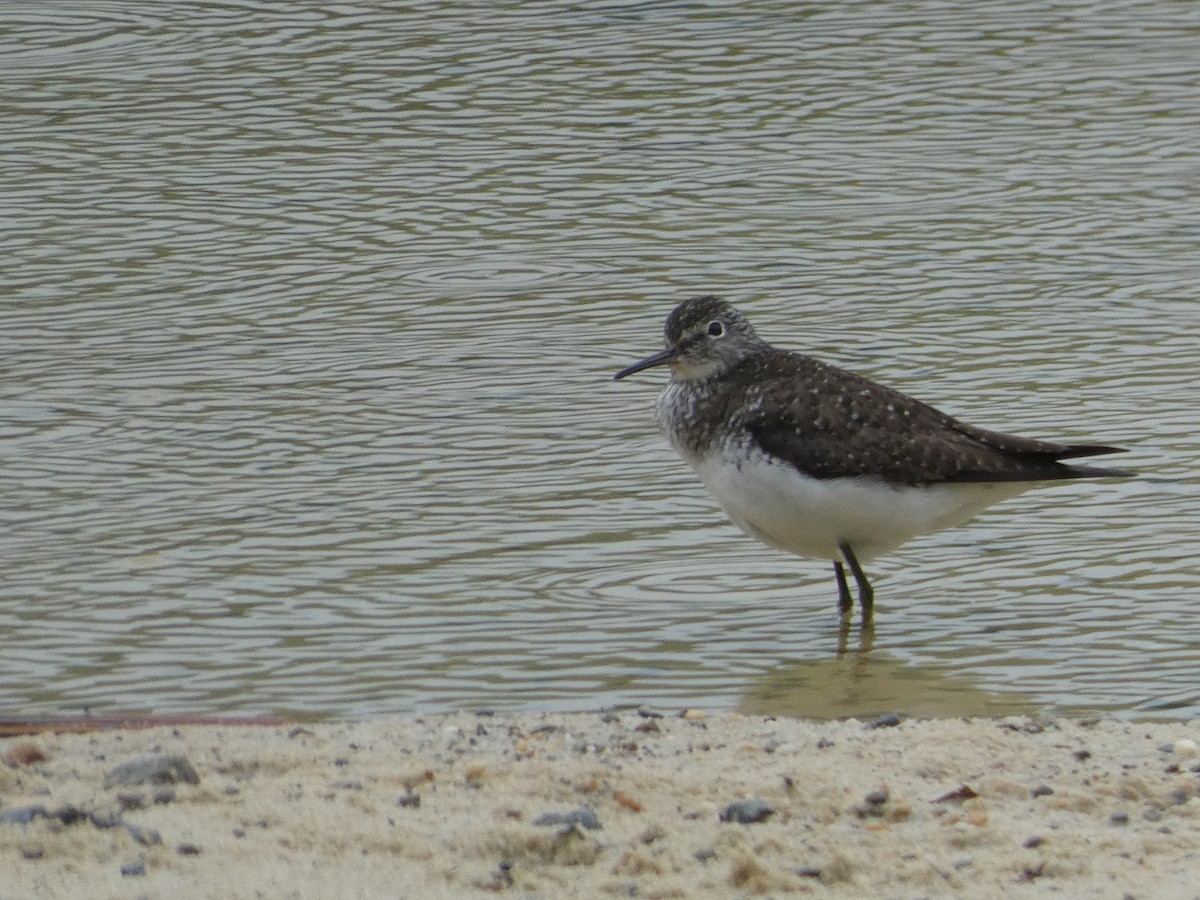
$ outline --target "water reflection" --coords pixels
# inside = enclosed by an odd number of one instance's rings
[[[749,311],[765,337],[862,371],[982,425],[1036,435],[1127,444],[1138,482],[1046,489],[999,507],[971,528],[932,537],[876,564],[878,650],[911,666],[941,666],[1058,708],[1195,716],[1197,508],[1195,291],[1200,90],[1194,56],[1199,6],[1164,2],[1104,5],[654,4],[403,4],[204,2],[183,6],[113,2],[9,4],[0,38],[5,136],[0,172],[4,264],[0,271],[0,448],[5,482],[0,512],[0,703],[32,715],[110,708],[147,712],[300,712],[349,716],[450,707],[594,708],[617,703],[735,707],[749,686],[780,667],[829,656],[838,639],[826,568],[772,554],[736,533],[652,430],[654,383],[612,385],[610,373],[656,340],[664,314],[686,294],[718,291]]]
[[[870,719],[895,712],[908,717],[966,717],[1030,715],[1041,711],[1033,699],[1014,693],[1001,693],[985,689],[961,670],[945,665],[915,666],[885,652],[857,652],[807,660],[779,667],[753,684],[739,705],[739,712],[756,715],[781,715],[821,719],[859,718]]]

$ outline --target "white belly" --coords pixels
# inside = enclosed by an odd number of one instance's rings
[[[742,459],[739,468],[715,452],[704,457],[687,460],[733,522],[749,534],[774,547],[806,557],[840,559],[838,543],[847,542],[860,560],[882,554],[921,534],[933,532],[965,522],[996,502],[1021,494],[1033,486],[1032,482],[966,483],[923,486],[892,486],[868,477],[817,479],[805,476],[786,463],[771,463],[764,454]]]

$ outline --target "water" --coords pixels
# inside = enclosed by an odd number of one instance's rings
[[[1174,718],[1200,715],[1196,413],[1200,74],[1195,65],[1200,7],[1172,2],[1027,4],[429,3],[9,3],[0,11],[0,372],[0,643],[0,715],[96,711],[284,713],[349,717],[450,708],[590,709],[624,702],[828,715],[959,699],[955,713],[1034,709]],[[776,555],[725,524],[708,497],[655,433],[650,410],[661,372],[614,384],[611,372],[659,347],[662,316],[682,297],[715,291],[743,306],[764,336],[880,378],[979,424],[1044,437],[1124,444],[1141,480],[1049,487],[998,507],[967,528],[926,538],[875,564],[879,622],[874,648],[840,659],[829,565]],[[896,682],[899,698],[879,697],[870,686]]]

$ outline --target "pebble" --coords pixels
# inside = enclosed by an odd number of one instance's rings
[[[934,800],[933,803],[958,802],[963,802],[980,796],[975,790],[968,785],[964,784],[958,788],[942,795]]]
[[[122,876],[130,877],[135,876],[140,876],[144,875],[146,870],[144,860],[139,859],[133,862],[125,864],[120,867],[120,872]]]
[[[119,807],[122,811],[126,811],[142,809],[145,805],[145,797],[139,793],[117,793],[117,802]]]
[[[183,782],[190,784],[198,784],[200,779],[195,769],[183,754],[148,754],[128,761],[117,766],[106,776],[105,787],[151,784],[159,785]]]
[[[602,827],[594,811],[588,807],[580,807],[567,813],[545,813],[533,821],[534,826],[566,825],[572,827],[577,825],[589,830],[596,830]]]
[[[41,805],[33,805],[0,812],[0,823],[17,824],[25,825],[30,823],[39,816],[46,817],[50,815],[45,806]]]
[[[865,802],[870,805],[881,805],[886,803],[889,798],[889,791],[885,788],[880,788],[867,793],[864,798]]]
[[[900,713],[894,712],[881,715],[874,721],[870,723],[867,727],[873,729],[892,727],[898,726],[903,721],[903,717]]]
[[[1196,757],[1198,753],[1197,743],[1190,739],[1184,738],[1175,741],[1172,746],[1172,752],[1181,758],[1187,759]]]
[[[1129,815],[1125,812],[1114,812],[1109,818],[1110,823],[1117,826],[1127,825],[1129,821]]]
[[[749,824],[761,822],[774,814],[775,810],[762,800],[755,798],[747,798],[729,804],[719,815],[720,821],[741,824]]]
[[[46,761],[47,757],[37,744],[31,741],[25,741],[14,744],[0,756],[0,760],[11,767],[16,768],[34,763]]]

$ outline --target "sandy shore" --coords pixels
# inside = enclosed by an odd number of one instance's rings
[[[349,724],[185,727],[9,737],[0,744],[0,898],[262,897],[273,898],[584,897],[728,897],[795,893],[842,897],[1200,897],[1200,788],[1196,724],[1154,725],[1011,719],[818,722],[725,714],[645,715],[633,711],[616,714],[452,714]]]

